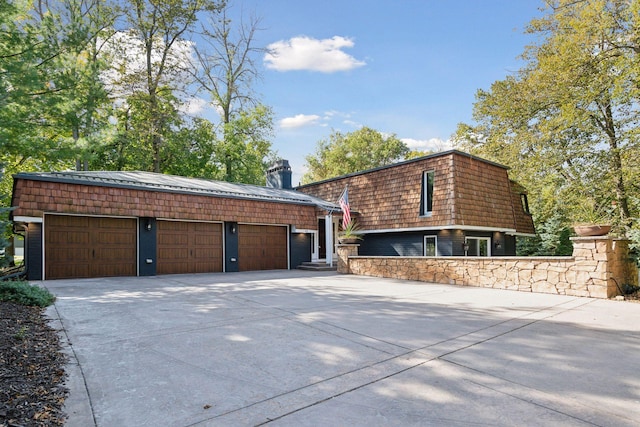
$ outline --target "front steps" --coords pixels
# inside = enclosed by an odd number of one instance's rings
[[[334,261],[333,265],[329,265],[325,262],[318,261],[316,262],[305,262],[298,266],[297,269],[312,271],[337,271],[337,263],[338,262]]]

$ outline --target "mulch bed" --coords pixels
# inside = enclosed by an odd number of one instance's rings
[[[57,332],[48,326],[43,307],[28,307],[10,302],[0,302],[0,427],[29,426],[63,426],[65,419],[62,409],[68,390],[64,385],[65,375],[64,369],[67,358],[61,352],[61,345]]]

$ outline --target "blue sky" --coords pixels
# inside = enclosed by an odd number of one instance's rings
[[[493,82],[504,78],[522,65],[518,58],[526,45],[535,41],[523,31],[532,18],[541,15],[542,0],[400,0],[396,2],[373,0],[234,0],[233,12],[255,13],[263,21],[255,44],[269,47],[278,55],[262,57],[259,62],[263,78],[254,88],[264,103],[275,112],[275,135],[272,148],[282,157],[289,160],[294,172],[294,186],[305,171],[305,156],[313,153],[319,140],[327,138],[333,130],[348,133],[365,125],[384,133],[395,134],[413,149],[444,149],[459,122],[470,122],[475,93],[479,88],[488,89]]]

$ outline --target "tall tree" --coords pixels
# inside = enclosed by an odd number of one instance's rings
[[[145,135],[146,142],[153,154],[152,171],[161,172],[161,153],[164,142],[163,133],[167,119],[162,111],[160,98],[163,93],[176,91],[178,84],[184,85],[184,79],[188,74],[186,69],[188,65],[187,57],[191,44],[188,40],[192,36],[200,15],[217,13],[223,5],[223,1],[205,0],[131,0],[130,7],[125,9],[126,25],[129,30],[129,46],[139,43],[143,54],[143,65],[138,76],[129,74],[127,78],[136,77],[140,79],[136,82],[128,82],[135,88],[141,86],[145,93],[144,101],[149,112],[149,118]]]
[[[527,30],[540,40],[527,48],[523,55],[526,65],[515,74],[493,84],[489,91],[479,90],[474,108],[475,126],[459,125],[458,140],[463,147],[514,167],[512,174],[535,194],[532,200],[539,224],[557,217],[558,212],[563,214],[567,222],[579,220],[586,213],[591,215],[595,212],[616,222],[620,231],[628,228],[637,209],[631,204],[633,189],[627,182],[638,158],[637,125],[640,118],[638,67],[639,2],[623,0],[549,0],[548,13],[542,18],[533,20]]]
[[[264,174],[267,166],[265,162],[271,154],[271,145],[266,137],[271,134],[273,127],[272,113],[270,109],[260,104],[258,97],[253,91],[253,85],[259,76],[256,60],[266,49],[255,45],[255,36],[259,29],[260,20],[252,15],[247,21],[241,20],[235,27],[229,16],[231,7],[226,5],[215,21],[208,21],[202,28],[203,44],[195,47],[196,61],[192,69],[201,89],[208,93],[212,104],[220,114],[221,122],[219,129],[217,146],[214,152],[216,156],[215,160],[224,172],[223,179],[227,181],[260,184],[264,183]]]
[[[42,0],[35,3],[34,13],[43,41],[53,53],[47,64],[47,77],[49,86],[53,89],[47,98],[47,104],[50,108],[45,117],[53,134],[58,141],[58,145],[76,153],[76,168],[79,170],[88,168],[88,158],[101,138],[101,132],[107,125],[109,102],[103,83],[100,77],[107,64],[99,54],[101,46],[111,37],[117,12],[115,7],[103,0],[72,0],[56,1]]]
[[[322,140],[318,142],[315,154],[306,157],[308,171],[301,180],[306,183],[322,180],[341,175],[386,165],[400,160],[410,151],[406,144],[397,138],[394,134],[386,136],[379,132],[368,127],[363,127],[356,131],[344,134],[337,131],[332,132],[328,140]]]
[[[224,139],[217,141],[214,148],[214,161],[218,163],[224,180],[231,182],[238,182],[260,185],[265,184],[265,174],[269,162],[273,162],[275,154],[271,151],[271,144],[269,140],[272,135],[272,110],[261,104],[250,110],[242,110],[235,114],[229,123],[223,124],[224,128],[223,133]]]

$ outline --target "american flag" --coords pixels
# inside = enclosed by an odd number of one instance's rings
[[[343,227],[344,227],[351,222],[350,207],[349,208],[348,193],[348,187],[345,187],[345,188],[338,202],[340,206],[343,213]]]

